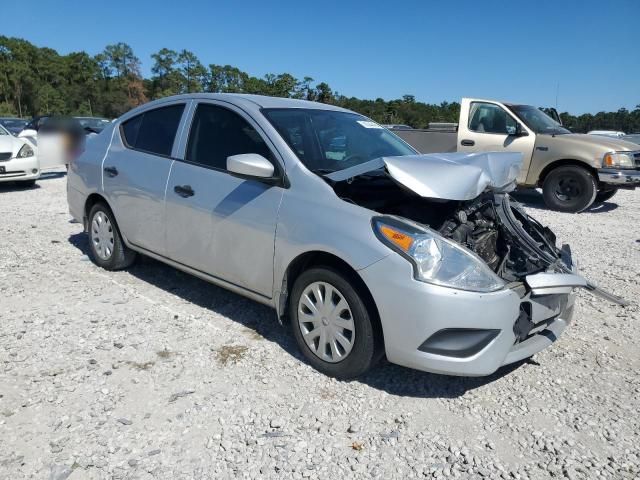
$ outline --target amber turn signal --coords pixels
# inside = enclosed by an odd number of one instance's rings
[[[380,225],[379,230],[382,235],[391,242],[405,252],[408,252],[413,243],[413,238],[409,235],[386,225]]]

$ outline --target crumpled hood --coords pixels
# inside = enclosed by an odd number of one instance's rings
[[[342,181],[384,167],[388,175],[401,185],[423,197],[451,200],[472,200],[486,190],[505,192],[513,190],[516,185],[516,178],[521,169],[522,161],[522,153],[501,152],[459,153],[431,154],[390,157],[384,157],[326,175],[332,181]]]

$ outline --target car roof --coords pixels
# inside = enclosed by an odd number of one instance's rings
[[[208,100],[206,99],[229,101],[230,103],[241,104],[251,103],[261,108],[295,108],[318,109],[348,112],[351,111],[333,105],[305,100],[249,94],[223,93],[192,93],[165,97],[140,106],[146,108],[156,104],[164,103],[168,101],[183,100]]]

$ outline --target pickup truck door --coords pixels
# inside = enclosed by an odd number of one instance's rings
[[[501,151],[514,152],[519,152],[523,154],[523,162],[521,171],[517,179],[519,184],[525,183],[535,144],[535,133],[515,117],[503,104],[493,101],[462,98],[461,110],[457,139],[458,143],[457,150],[463,152]]]
[[[226,157],[246,153],[257,153],[272,161],[276,171],[283,171],[274,154],[275,148],[250,116],[238,108],[223,101],[200,101],[192,114],[189,133],[185,130],[181,152],[172,166],[167,185],[165,220],[166,230],[167,258],[267,298],[273,295],[273,265],[277,217],[284,190],[282,186],[265,183],[257,179],[240,178],[229,173],[226,166]]]

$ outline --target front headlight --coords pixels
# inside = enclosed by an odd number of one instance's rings
[[[635,161],[634,156],[632,152],[609,152],[604,155],[602,165],[606,168],[635,168]]]
[[[25,158],[30,157],[34,155],[34,151],[33,150],[28,144],[24,144],[21,148],[18,153],[17,158]]]
[[[501,289],[505,285],[504,281],[491,270],[482,259],[472,252],[455,243],[444,238],[432,230],[415,227],[391,218],[379,218],[373,219],[373,228],[378,238],[384,243],[408,259],[414,265],[414,275],[417,280],[457,289],[481,292],[489,292]]]

